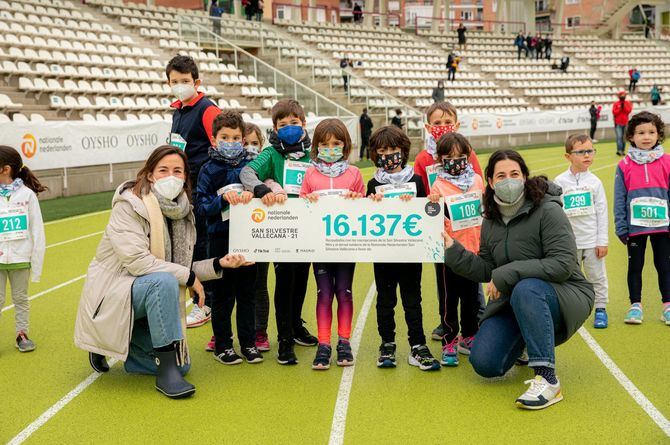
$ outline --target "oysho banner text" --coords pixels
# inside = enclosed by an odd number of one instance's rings
[[[64,121],[51,121],[38,123],[3,123],[0,135],[0,144],[10,146],[19,150],[25,163],[33,170],[40,170],[89,166],[141,161],[146,160],[151,152],[159,146],[168,143],[171,126],[170,121],[126,121],[104,122]],[[354,141],[358,140],[359,129],[357,117],[342,118]],[[266,133],[273,128],[270,118],[252,121]],[[307,120],[308,133],[312,134],[317,124],[326,117]]]

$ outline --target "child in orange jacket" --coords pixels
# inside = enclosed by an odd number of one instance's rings
[[[469,159],[472,149],[467,139],[458,133],[451,133],[441,136],[437,143],[436,152],[439,163],[437,178],[431,188],[431,201],[445,197],[445,230],[452,238],[456,239],[468,250],[476,254],[480,248],[481,206],[484,184],[482,178],[476,173]],[[468,354],[473,340],[478,328],[477,314],[479,309],[478,296],[479,284],[454,273],[450,268],[442,263],[440,270],[438,292],[444,303],[440,305],[442,327],[444,334],[442,341],[442,364],[446,366],[458,366],[457,350],[464,354]],[[461,337],[459,338],[459,322],[457,310],[460,300],[461,315]]]

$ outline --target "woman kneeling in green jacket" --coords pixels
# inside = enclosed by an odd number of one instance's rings
[[[457,273],[473,281],[489,282],[487,290],[489,301],[471,351],[470,361],[477,374],[486,377],[504,376],[527,347],[530,367],[535,371],[535,379],[528,381],[530,388],[516,400],[517,406],[527,409],[542,409],[562,400],[560,384],[555,373],[555,346],[568,340],[579,328],[590,314],[594,303],[594,290],[582,273],[578,263],[575,239],[569,222],[562,208],[561,189],[543,177],[529,178],[529,171],[522,157],[514,150],[500,150],[491,155],[486,171],[487,186],[484,196],[484,220],[482,225],[480,253],[476,255],[466,250],[445,233],[445,263]]]

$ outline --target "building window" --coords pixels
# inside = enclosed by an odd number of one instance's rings
[[[578,16],[574,17],[567,17],[566,22],[566,27],[569,28],[578,27],[580,24],[580,17]]]
[[[566,2],[566,4],[577,4],[581,1],[579,0],[565,0]]]

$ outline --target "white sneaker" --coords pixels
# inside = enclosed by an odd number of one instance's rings
[[[187,315],[186,322],[187,328],[193,328],[201,326],[207,323],[211,318],[211,308],[205,305],[201,309],[198,305],[194,305],[192,311]]]
[[[563,398],[561,392],[560,383],[558,380],[556,385],[551,385],[544,377],[537,375],[534,379],[525,381],[526,384],[530,384],[530,388],[516,400],[516,404],[519,408],[533,410],[537,410],[545,408],[554,404],[562,400]]]

